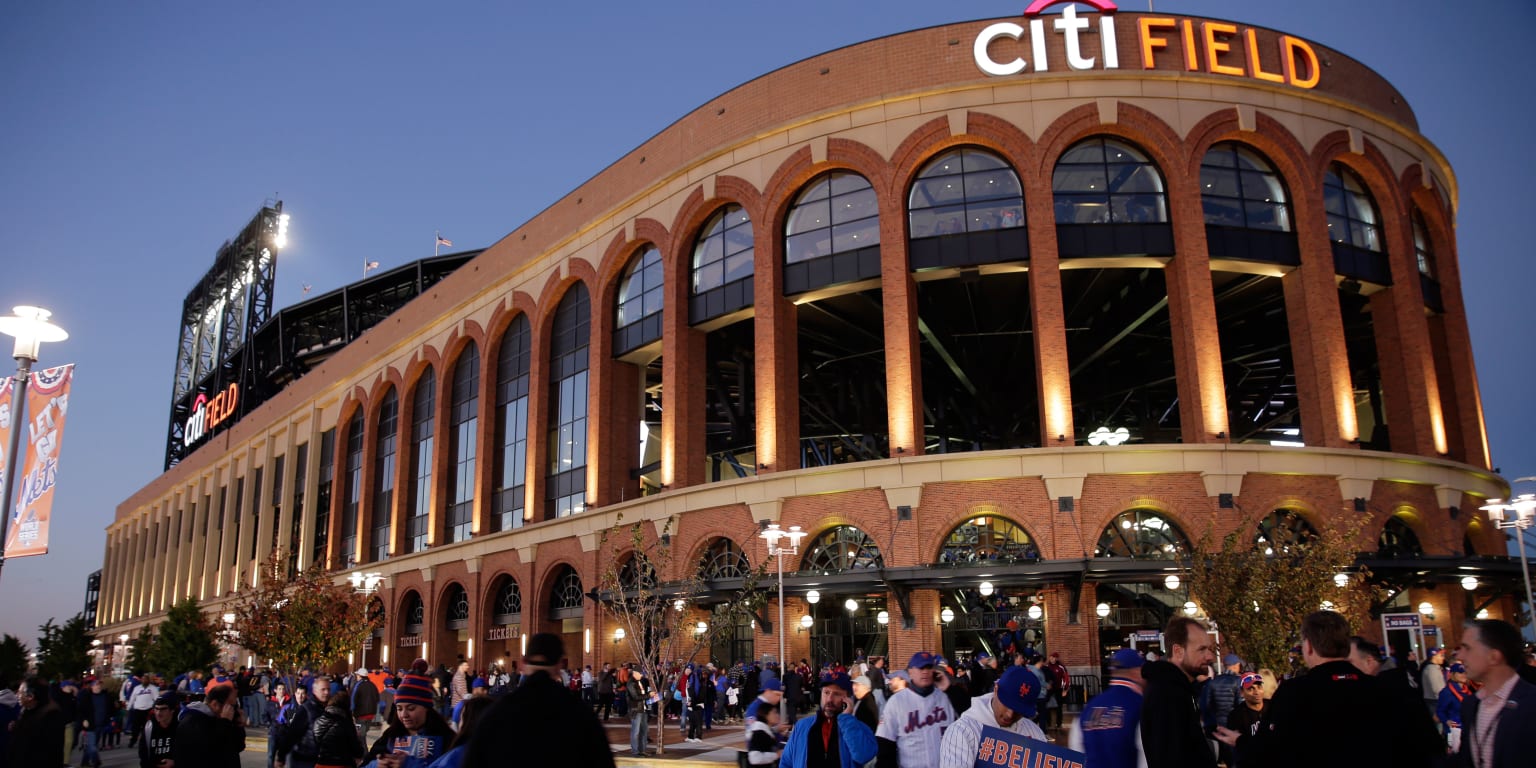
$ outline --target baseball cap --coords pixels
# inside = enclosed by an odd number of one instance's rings
[[[820,687],[835,686],[841,688],[848,694],[852,694],[852,682],[846,673],[839,672],[832,674],[826,675],[821,678]]]
[[[154,702],[155,706],[178,707],[180,702],[176,692],[166,692],[159,695]]]
[[[1431,657],[1440,653],[1444,652],[1444,649],[1440,647],[1431,647],[1427,652],[1427,656]]]
[[[474,688],[489,688],[487,680],[483,677],[478,677],[473,680],[471,687]]]
[[[979,651],[974,655],[974,659],[979,662],[990,658],[990,656],[987,652],[983,651]]]
[[[1037,711],[1037,699],[1040,687],[1039,681],[1032,672],[1025,667],[1015,666],[1009,668],[1001,677],[997,684],[996,695],[1005,707],[1027,718],[1033,718]]]
[[[856,685],[862,685],[866,687],[872,687],[872,683],[868,676],[864,675],[860,675],[853,678],[851,682]]]
[[[771,678],[764,682],[761,688],[762,691],[783,691],[783,686],[780,680],[776,678]]]
[[[1465,673],[1467,668],[1460,662],[1454,662],[1448,666],[1447,672],[1452,673]]]
[[[938,663],[938,657],[931,653],[924,651],[920,651],[913,655],[907,666],[908,669],[929,667],[934,666]]]
[[[1229,653],[1224,656],[1222,660],[1223,666],[1229,666],[1238,665],[1242,663],[1241,657],[1234,653]]]
[[[1145,660],[1139,652],[1134,649],[1119,649],[1111,655],[1110,664],[1110,669],[1121,670],[1139,668],[1145,664]]]
[[[1240,681],[1240,688],[1246,689],[1255,685],[1262,685],[1263,681],[1262,676],[1256,673],[1248,673],[1243,675]]]
[[[887,678],[897,678],[909,683],[911,682],[910,674],[904,670],[896,670],[887,673]]]

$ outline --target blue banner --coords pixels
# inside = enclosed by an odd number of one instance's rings
[[[1084,754],[1055,744],[1035,740],[1023,735],[985,725],[982,732],[974,768],[1084,768],[1086,758]]]

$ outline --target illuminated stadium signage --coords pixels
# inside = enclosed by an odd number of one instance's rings
[[[184,445],[189,448],[201,441],[214,428],[220,425],[235,413],[238,402],[239,389],[237,384],[231,382],[227,388],[210,399],[205,395],[199,394],[193,404],[193,412],[186,422],[183,434]]]
[[[1134,36],[1139,62],[1143,70],[1171,69],[1253,79],[1311,89],[1318,84],[1321,72],[1318,55],[1309,43],[1296,37],[1264,31],[1258,29],[1225,22],[1149,15],[1136,16]],[[1028,72],[1044,72],[1062,64],[1072,70],[1121,69],[1120,31],[1116,23],[1117,6],[1108,0],[1078,0],[1099,12],[1097,21],[1078,15],[1076,4],[1072,2],[1048,23],[1041,13],[1065,0],[1035,0],[1023,12],[1029,26],[1008,22],[993,23],[982,30],[974,42],[973,53],[977,67],[988,75],[1002,77]],[[1062,61],[1053,61],[1053,35],[1061,37]],[[991,50],[995,42],[998,48],[1017,47],[1019,55],[1005,55]],[[1265,48],[1275,52],[1278,65],[1264,63]]]

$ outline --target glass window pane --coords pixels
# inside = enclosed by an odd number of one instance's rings
[[[1022,193],[1018,179],[1011,169],[1002,169],[976,173],[967,173],[964,180],[966,198],[969,202],[1007,197],[1019,197]]]
[[[722,262],[716,261],[697,267],[694,273],[693,293],[701,293],[723,285],[722,275],[723,271]]]
[[[1059,192],[1105,191],[1109,186],[1104,165],[1087,166],[1079,165],[1058,165],[1053,173],[1053,190]]]
[[[729,255],[752,249],[754,245],[752,227],[748,226],[732,228],[725,233],[724,240],[725,245],[724,252]]]
[[[1237,176],[1234,172],[1218,169],[1202,167],[1200,177],[1202,193],[1208,196],[1212,195],[1231,198],[1238,197],[1240,193],[1237,183]]]
[[[869,182],[861,176],[851,173],[835,173],[830,176],[830,188],[832,197],[852,192],[871,189]]]
[[[730,256],[725,261],[724,283],[728,283],[745,278],[751,275],[753,270],[753,255],[751,251]]]
[[[955,176],[945,176],[920,180],[914,184],[909,206],[914,209],[956,203],[964,200],[964,189],[961,177]]]
[[[1202,201],[1205,222],[1210,225],[1239,227],[1244,226],[1243,210],[1236,200],[1206,196]]]
[[[812,231],[816,229],[829,227],[831,223],[831,213],[830,202],[824,201],[819,203],[799,204],[791,211],[786,224],[786,235],[792,236],[799,233]]]
[[[1010,200],[1001,200],[974,204],[967,206],[967,223],[968,231],[976,231],[1017,227],[1022,223],[1018,204]]]
[[[832,240],[834,252],[840,253],[879,244],[879,223],[877,219],[865,219],[834,227]]]
[[[816,230],[788,237],[785,244],[786,258],[786,263],[794,263],[822,256],[831,254],[831,238],[829,229],[822,228]]]
[[[1134,193],[1138,192],[1159,193],[1163,191],[1162,179],[1152,166],[1119,164],[1107,166],[1110,189],[1111,193]]]
[[[1068,163],[1100,163],[1104,162],[1103,145],[1101,140],[1090,140],[1074,146],[1064,153],[1058,162],[1058,165]]]
[[[1011,169],[1003,159],[988,151],[972,150],[966,150],[961,153],[963,169],[967,174],[979,171],[986,171],[994,169],[1007,169],[1011,174]]]
[[[832,201],[832,224],[836,225],[867,218],[878,216],[878,201],[873,190],[867,188],[863,190],[835,197]]]

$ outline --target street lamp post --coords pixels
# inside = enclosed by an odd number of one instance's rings
[[[1505,502],[1498,499],[1492,499],[1480,509],[1487,512],[1490,519],[1499,530],[1513,528],[1517,531],[1515,535],[1521,561],[1528,611],[1532,617],[1531,626],[1536,632],[1536,602],[1532,598],[1532,589],[1529,566],[1525,550],[1524,531],[1530,527],[1536,519],[1536,494],[1526,493]]]
[[[365,624],[367,623],[368,597],[377,591],[384,576],[378,572],[372,572],[364,573],[354,572],[347,578],[353,588],[364,596],[363,609],[363,616]],[[366,659],[367,639],[365,638],[359,654],[357,663],[353,669],[366,667]]]
[[[37,361],[41,343],[62,341],[68,338],[68,333],[48,320],[51,314],[48,310],[29,306],[13,307],[13,316],[0,317],[0,332],[15,337],[13,356],[19,366],[12,380],[14,389],[8,423],[10,430],[5,456],[4,474],[0,481],[0,533],[0,569],[4,563],[4,544],[8,537],[9,522],[12,516],[16,469],[18,465],[20,437],[25,430],[21,423],[26,392],[32,365]]]
[[[786,653],[784,602],[783,561],[785,556],[797,556],[800,540],[807,534],[798,526],[790,526],[787,531],[782,529],[778,523],[768,523],[759,534],[766,542],[769,556],[777,558],[778,584],[778,623],[776,629],[779,636],[779,652],[780,674],[783,675]],[[780,703],[781,721],[788,722],[788,702],[786,697]]]

